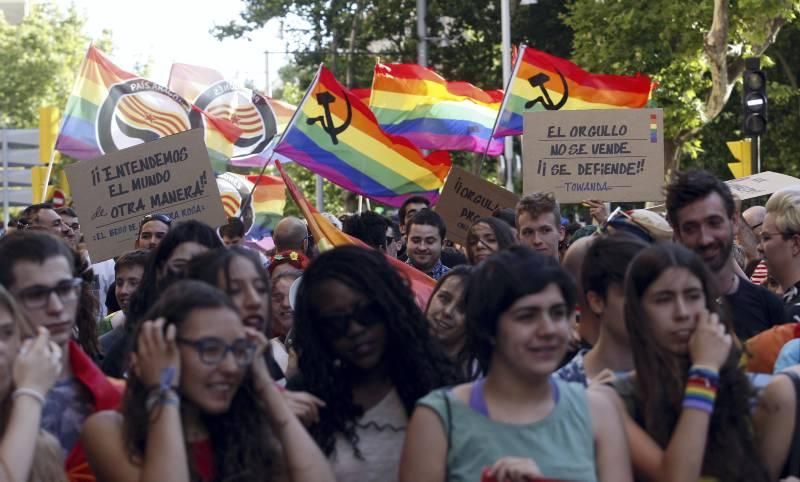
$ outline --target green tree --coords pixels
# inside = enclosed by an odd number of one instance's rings
[[[654,95],[655,103],[665,109],[667,171],[680,167],[680,158],[694,158],[700,153],[703,129],[723,112],[743,71],[745,56],[762,56],[775,41],[782,27],[794,20],[800,5],[799,0],[741,0],[737,2],[718,0],[689,4],[680,0],[656,0],[648,2],[621,0],[599,3],[594,0],[570,0],[564,21],[574,32],[573,59],[586,69],[622,73],[646,72],[660,84]]]
[[[64,13],[51,4],[37,4],[29,15],[18,25],[10,25],[0,17],[0,63],[3,72],[0,76],[0,125],[18,128],[30,128],[38,126],[38,107],[43,106],[55,106],[61,109],[65,105],[74,81],[75,74],[84,56],[89,40],[82,32],[84,22],[73,7]],[[110,45],[109,33],[100,44],[107,49]]]

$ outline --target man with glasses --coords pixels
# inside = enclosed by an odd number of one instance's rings
[[[167,215],[159,213],[147,214],[141,221],[138,234],[135,243],[135,249],[145,249],[154,250],[169,231],[172,221],[171,217]]]
[[[62,219],[49,203],[41,203],[29,206],[23,210],[17,222],[17,229],[27,229],[33,227],[39,227],[44,228],[51,233],[56,236],[62,237],[68,244],[72,245],[74,236],[72,230]]]
[[[42,428],[53,434],[59,441],[65,454],[70,454],[67,464],[69,470],[70,462],[80,450],[75,448],[79,438],[81,427],[86,417],[97,410],[113,409],[118,405],[121,395],[119,389],[110,383],[75,341],[75,325],[79,306],[82,281],[75,274],[73,253],[65,243],[47,233],[36,231],[24,230],[14,232],[0,239],[0,282],[17,300],[24,315],[37,326],[45,327],[49,331],[51,341],[60,347],[64,358],[63,370],[58,381],[47,394],[41,394],[45,401],[42,414]]]

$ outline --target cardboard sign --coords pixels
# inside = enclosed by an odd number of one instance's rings
[[[662,190],[664,176],[663,113],[661,109],[611,109],[605,110],[553,111],[524,113],[523,160],[523,187],[525,193],[551,191],[561,203],[576,203],[588,199],[608,201],[657,201],[663,199]]]
[[[133,249],[141,218],[150,213],[163,213],[175,220],[195,219],[216,227],[226,222],[217,186],[205,145],[202,130],[195,129],[112,153],[94,160],[77,163],[64,168],[72,191],[74,203],[93,262],[103,261]]]
[[[795,185],[800,185],[800,179],[795,178],[790,176],[769,171],[737,179],[733,179],[726,182],[733,194],[743,200],[765,195],[768,195],[787,187]]]
[[[461,244],[465,244],[468,231],[473,222],[482,217],[491,216],[492,212],[499,208],[514,208],[519,199],[514,193],[474,175],[455,165],[450,172],[434,210],[444,218],[447,229],[447,238]]]

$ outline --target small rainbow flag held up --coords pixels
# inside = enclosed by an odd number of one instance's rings
[[[424,157],[417,147],[405,138],[388,134],[382,131],[373,114],[365,104],[341,85],[329,70],[321,65],[314,79],[289,126],[274,150],[344,188],[382,203],[397,207],[410,195],[423,195],[434,202],[438,199],[438,193],[451,166],[449,155],[444,152],[436,152]]]
[[[449,82],[431,70],[416,64],[377,64],[375,68],[370,106],[382,128],[389,133],[404,136],[422,149],[460,150],[484,153],[488,147],[488,154],[495,155],[502,153],[503,143],[499,140],[491,140],[491,134],[503,97],[502,91],[485,91],[467,82]]]
[[[252,203],[252,207],[255,214],[254,225],[259,233],[251,233],[255,238],[265,237],[267,233],[271,233],[277,223],[283,216],[284,209],[286,204],[286,193],[284,181],[280,177],[265,175],[260,177],[257,175],[251,175],[246,178],[252,183],[257,183],[253,192]]]
[[[300,210],[307,222],[309,231],[321,253],[339,246],[356,245],[370,249],[366,244],[359,240],[346,234],[334,226],[314,208],[312,204],[304,197],[291,178],[286,173],[280,161],[275,161],[276,166],[291,197]],[[396,269],[410,281],[411,290],[415,293],[417,304],[424,310],[431,295],[436,282],[431,278],[415,268],[392,257],[386,257]]]
[[[623,108],[640,108],[645,106],[649,100],[653,84],[650,78],[644,75],[629,76],[590,74],[571,62],[545,53],[523,45],[516,58],[508,91],[504,97],[500,115],[494,137],[499,137],[523,134],[523,125],[522,114],[526,112],[549,110],[577,110]]]
[[[67,104],[55,148],[65,154],[81,160],[89,160],[105,154],[195,128],[206,129],[206,145],[215,170],[222,168],[233,151],[233,144],[240,136],[241,130],[227,122],[210,116],[167,88],[119,68],[94,46],[90,46],[82,63],[75,83]]]

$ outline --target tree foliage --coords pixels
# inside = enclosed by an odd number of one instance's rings
[[[50,3],[36,4],[31,13],[18,25],[9,25],[0,15],[0,63],[2,70],[0,77],[0,125],[18,128],[29,128],[38,126],[38,108],[42,106],[56,106],[61,109],[65,105],[74,81],[75,74],[85,53],[89,40],[82,32],[84,22],[73,7],[64,13]],[[110,42],[107,38],[99,43],[110,47]]]
[[[797,88],[797,68],[800,58],[794,47],[800,39],[794,20],[800,7],[800,0],[754,0],[687,2],[680,0],[540,0],[537,5],[523,6],[512,0],[512,43],[523,43],[573,61],[588,71],[618,74],[646,73],[658,82],[653,104],[664,108],[668,171],[685,164],[707,166],[722,175],[728,175],[725,163],[733,161],[723,142],[740,138],[740,104],[737,88],[746,56],[764,56],[763,64],[770,68],[770,131],[763,143],[764,167],[797,174],[800,169],[788,160],[800,147],[792,130],[800,119],[800,95]],[[416,62],[416,0],[248,0],[240,20],[217,29],[217,36],[241,36],[274,18],[305,19],[305,26],[289,32],[290,50],[296,51],[293,64],[281,71],[288,92],[304,91],[319,62],[325,62],[343,82],[352,87],[369,87],[374,62]],[[500,35],[500,0],[469,2],[461,0],[428,0],[429,64],[448,79],[469,81],[483,88],[501,88]],[[455,162],[470,167],[475,165],[474,155],[457,154]]]

